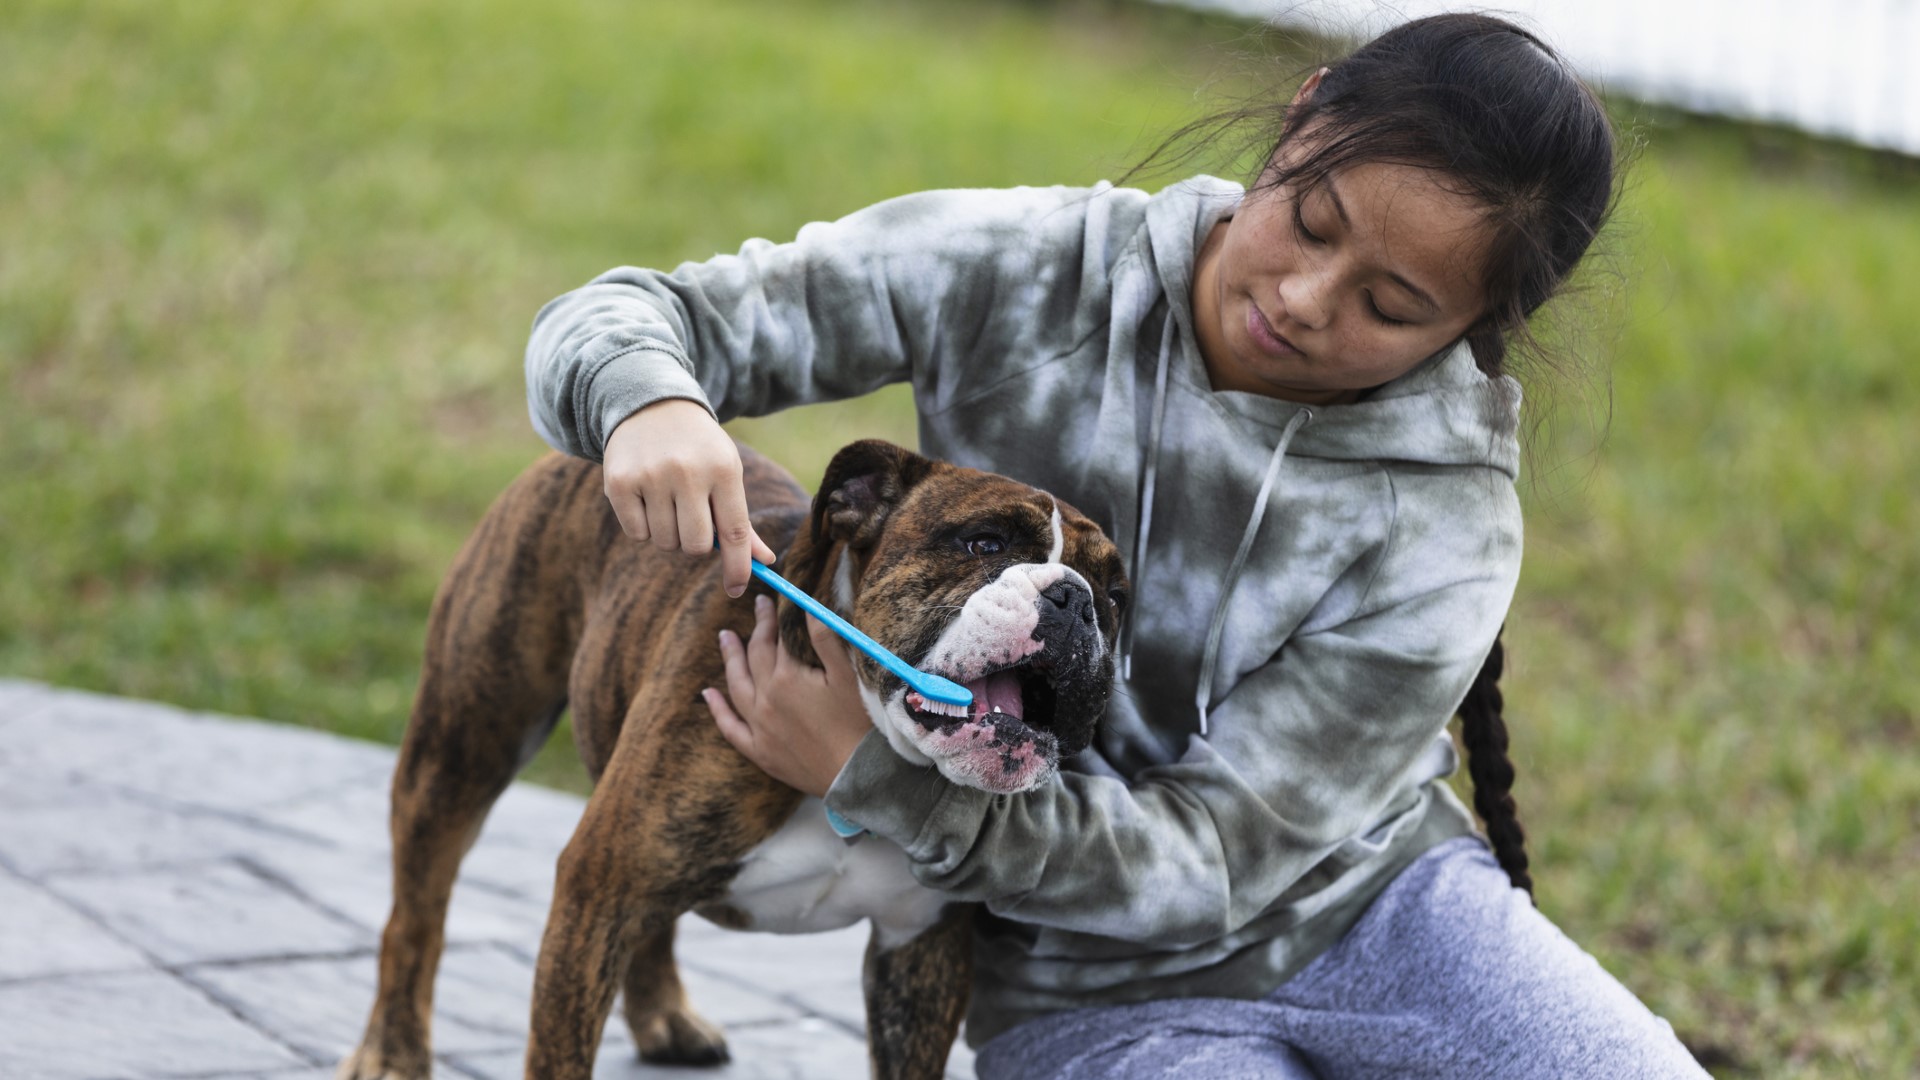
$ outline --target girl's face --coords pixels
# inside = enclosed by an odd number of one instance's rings
[[[1292,189],[1260,189],[1213,229],[1197,257],[1192,298],[1199,344],[1214,390],[1239,390],[1310,404],[1339,404],[1403,374],[1465,333],[1487,308],[1478,274],[1488,234],[1481,205],[1442,188],[1428,170],[1393,164],[1361,164],[1330,175],[1304,197]]]

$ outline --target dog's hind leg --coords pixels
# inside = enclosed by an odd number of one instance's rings
[[[906,941],[887,945],[885,932],[876,924],[865,958],[863,977],[872,1076],[881,1080],[933,1080],[942,1076],[967,1005],[971,983],[971,904],[949,904],[939,922]]]
[[[361,1046],[338,1069],[339,1080],[424,1080],[431,1072],[430,1016],[436,972],[444,944],[445,921],[460,862],[478,836],[487,813],[521,765],[519,741],[487,737],[485,711],[505,703],[469,701],[466,708],[451,708],[431,679],[423,687],[395,774],[391,820],[394,902],[381,940],[377,995]],[[559,705],[511,702],[532,714],[526,728],[550,727]]]
[[[673,953],[674,923],[670,923],[638,942],[623,983],[623,1012],[643,1062],[682,1065],[718,1065],[730,1060],[725,1038],[720,1028],[693,1011],[680,981]]]
[[[497,504],[462,550],[430,614],[423,674],[393,780],[390,822],[394,902],[381,942],[377,994],[362,1043],[338,1068],[339,1080],[412,1080],[429,1077],[431,1066],[430,1020],[435,976],[442,951],[447,910],[458,869],[496,799],[549,733],[566,701],[568,671],[578,632],[578,605],[565,601],[571,567],[542,565],[528,556],[541,545],[543,529],[558,522],[551,493],[524,486],[566,479],[560,470],[536,466]]]

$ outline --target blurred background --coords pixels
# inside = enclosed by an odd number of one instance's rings
[[[1260,32],[1260,4],[1206,11],[1112,0],[796,0],[256,3],[9,0],[0,19],[0,673],[396,741],[405,724],[427,608],[440,575],[491,498],[542,449],[526,420],[520,351],[538,306],[613,264],[673,266],[916,189],[1085,182],[1121,175],[1177,124],[1263,82],[1277,94],[1341,32],[1402,8],[1287,8],[1282,33]],[[1660,1013],[1719,1076],[1920,1076],[1920,680],[1911,673],[1920,632],[1920,198],[1917,6],[1909,0],[1817,5],[1612,4],[1635,19],[1601,31],[1546,2],[1523,8],[1604,87],[1634,158],[1617,222],[1554,331],[1602,375],[1541,375],[1529,398],[1557,406],[1530,447],[1528,561],[1508,630],[1510,721],[1542,908]],[[908,399],[900,390],[735,426],[811,485],[834,448],[861,434],[914,441]],[[541,782],[584,786],[564,738],[533,766]],[[1199,159],[1185,167],[1243,177],[1245,163]]]

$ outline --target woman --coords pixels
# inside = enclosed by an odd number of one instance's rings
[[[924,883],[984,904],[969,1032],[982,1076],[1700,1075],[1669,1029],[1532,909],[1497,708],[1500,631],[1519,571],[1518,385],[1503,372],[1509,343],[1570,274],[1604,221],[1612,193],[1613,138],[1602,108],[1559,58],[1530,35],[1491,17],[1452,14],[1403,25],[1308,79],[1278,117],[1278,137],[1250,188],[1202,176],[1155,194],[1105,187],[912,195],[670,273],[619,268],[543,310],[528,350],[534,423],[553,446],[604,462],[608,499],[633,538],[702,555],[719,539],[729,592],[745,588],[747,554],[772,559],[749,525],[736,452],[717,421],[912,380],[926,452],[1047,488],[1099,521],[1132,558],[1122,684],[1094,745],[1041,790],[998,799],[906,764],[870,729],[842,652],[806,669],[778,650],[765,614],[751,644],[725,637],[730,695],[707,695],[728,740],[772,774],[908,851]],[[1473,688],[1468,741],[1498,866],[1443,780],[1457,765],[1443,727]]]

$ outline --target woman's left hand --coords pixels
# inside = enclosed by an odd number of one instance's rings
[[[844,643],[823,624],[808,616],[810,640],[824,667],[817,669],[791,656],[779,641],[772,599],[761,595],[755,599],[755,630],[744,645],[732,631],[722,631],[719,638],[726,669],[727,694],[711,687],[701,691],[725,739],[771,776],[806,794],[822,797],[872,725],[861,699],[857,679]]]

